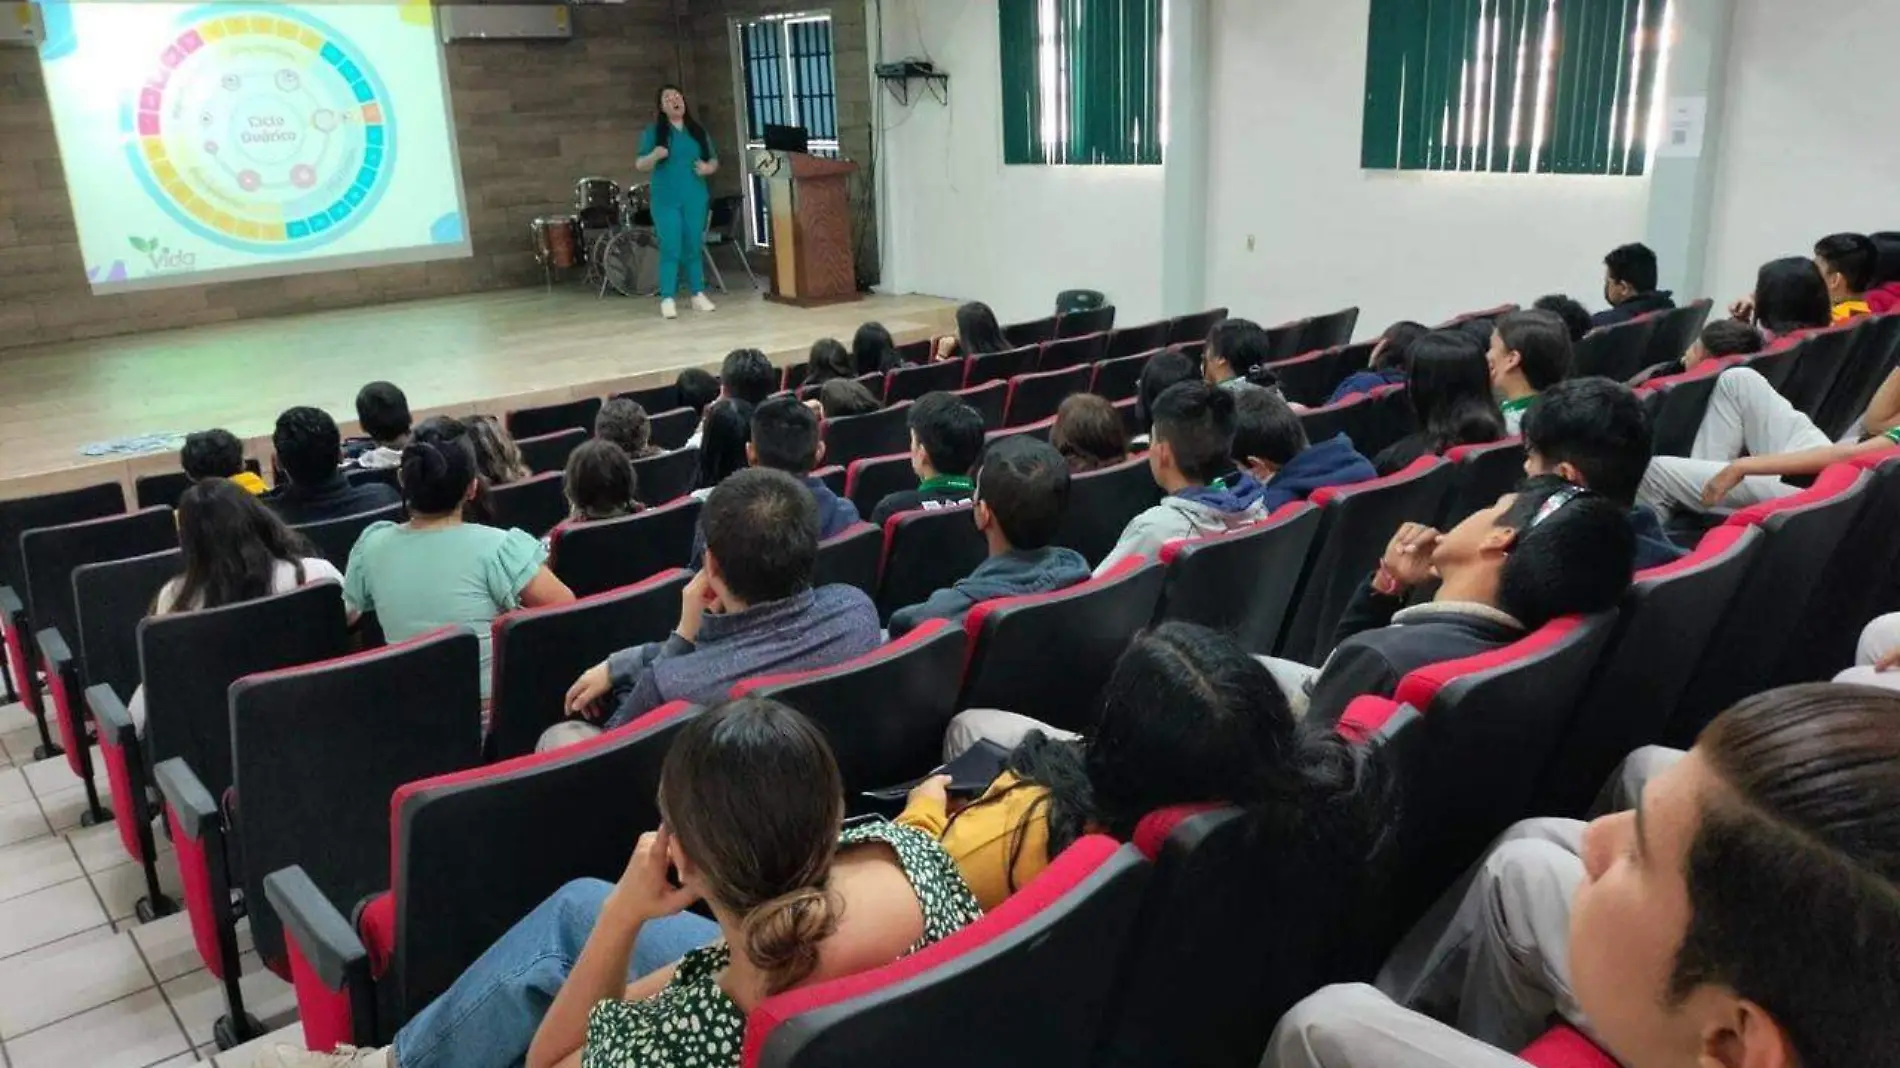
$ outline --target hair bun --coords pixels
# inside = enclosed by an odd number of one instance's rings
[[[763,903],[748,914],[743,929],[746,956],[767,975],[767,994],[776,994],[799,984],[814,972],[818,964],[820,943],[836,930],[839,918],[831,896],[819,887],[805,887]]]

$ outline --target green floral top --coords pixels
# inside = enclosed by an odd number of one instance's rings
[[[581,1068],[730,1068],[739,1064],[747,1016],[723,992],[717,979],[730,962],[730,949],[722,941],[686,954],[665,990],[641,1003],[606,999],[591,1011]],[[883,842],[892,848],[920,903],[924,921],[923,937],[905,952],[913,953],[946,937],[982,916],[981,910],[953,861],[933,837],[912,828],[888,823],[875,823],[846,829],[839,840],[841,848],[869,842]]]

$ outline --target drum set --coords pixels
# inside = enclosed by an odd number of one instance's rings
[[[537,262],[543,267],[545,280],[550,288],[554,277],[580,266],[588,285],[598,285],[601,297],[609,287],[626,296],[637,295],[638,272],[646,248],[657,248],[651,212],[650,187],[643,182],[625,187],[611,178],[588,175],[575,183],[573,213],[535,218],[531,224],[531,238]]]
[[[538,217],[531,222],[531,238],[537,262],[543,267],[545,284],[551,289],[554,278],[579,266],[588,285],[597,288],[597,297],[604,297],[609,288],[625,296],[652,296],[657,290],[640,286],[640,277],[649,249],[658,250],[651,207],[651,188],[645,181],[624,186],[609,177],[587,176],[575,182],[573,211],[569,214]],[[712,243],[724,243],[718,232],[709,232],[704,256],[721,290],[726,291],[723,275],[711,253]],[[755,289],[759,283],[741,246],[738,254]],[[717,223],[719,211],[715,208],[708,229]]]

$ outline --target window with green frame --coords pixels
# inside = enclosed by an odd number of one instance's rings
[[[1005,164],[1102,165],[1161,164],[1163,155],[1162,102],[1163,0],[999,0],[1004,156]]]
[[[1643,175],[1659,125],[1661,95],[1666,82],[1674,0],[1371,0],[1361,166],[1376,169],[1616,175]]]

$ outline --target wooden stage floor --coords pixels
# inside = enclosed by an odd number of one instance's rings
[[[110,439],[224,427],[246,440],[249,453],[266,457],[276,414],[293,405],[314,405],[328,410],[351,432],[355,393],[367,380],[388,379],[404,389],[416,415],[490,413],[656,384],[692,365],[713,369],[732,348],[759,347],[778,364],[801,361],[813,340],[830,335],[846,341],[864,320],[882,321],[901,343],[950,329],[955,303],[930,297],[871,297],[861,302],[807,310],[773,304],[742,290],[723,296],[715,313],[697,314],[683,304],[678,321],[660,320],[654,299],[597,298],[582,288],[518,290],[283,317],[0,352],[0,500],[115,479],[176,469],[176,451],[101,457],[84,456],[83,447]]]

